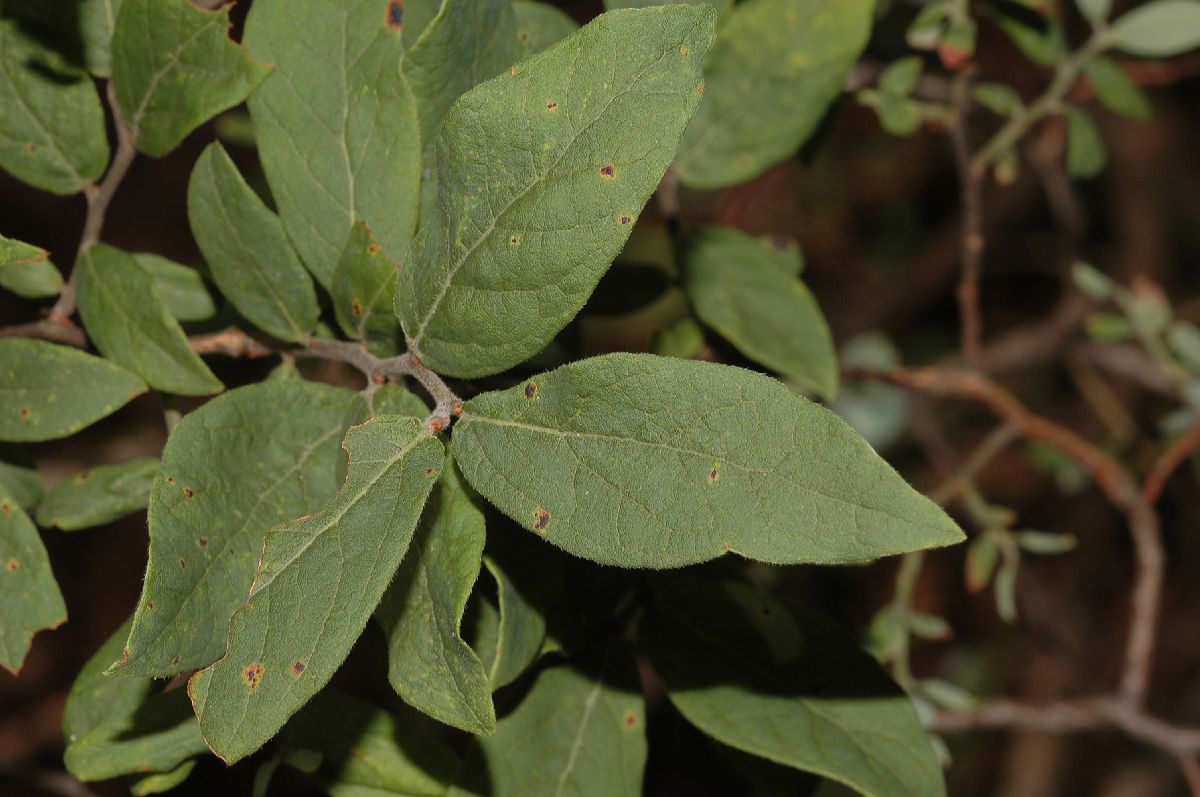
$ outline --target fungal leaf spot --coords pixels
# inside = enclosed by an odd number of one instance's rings
[[[402,30],[403,16],[403,0],[390,0],[388,5],[386,21],[389,28],[399,31]]]
[[[616,167],[614,163],[608,163],[600,168],[600,173],[603,179],[613,179],[615,176]]]
[[[538,394],[539,390],[537,384],[531,381],[524,385],[523,394],[526,399],[534,399]]]
[[[710,484],[716,483],[720,478],[719,467],[719,463],[713,465],[712,470],[708,473],[707,479]]]
[[[554,101],[550,101],[546,106],[548,110],[552,111],[556,111],[558,108],[558,103]]]
[[[355,318],[361,317],[364,311],[364,305],[362,301],[358,299],[353,299],[350,306],[351,315]]]
[[[199,537],[197,540],[197,546],[202,549],[207,547],[208,543],[208,539],[204,537]]]
[[[619,223],[623,225],[627,225],[633,221],[632,217],[627,214],[621,214],[618,219]]]
[[[544,532],[549,526],[551,519],[550,513],[544,509],[539,509],[534,512],[534,520],[533,529],[538,532]]]
[[[192,488],[184,486],[183,493],[184,497],[190,499],[195,497],[196,493]]]
[[[242,679],[252,691],[256,689],[261,682],[265,668],[262,663],[256,663],[246,666],[242,671]]]
[[[636,715],[632,710],[628,710],[624,713],[623,720],[623,726],[627,729],[634,729],[638,727],[639,723]]]
[[[8,500],[0,501],[0,511],[8,515],[11,511],[11,505]]]
[[[13,558],[6,563],[5,568],[8,572],[14,572],[20,568],[20,563],[17,559]]]
[[[298,677],[303,674],[307,666],[305,660],[295,660],[292,664],[290,668],[291,673],[294,677]]]

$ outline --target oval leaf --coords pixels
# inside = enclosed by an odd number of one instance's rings
[[[0,484],[0,666],[14,674],[19,672],[34,635],[41,630],[55,628],[67,619],[66,607],[51,569],[47,553],[33,523],[6,490]]]
[[[115,411],[148,389],[146,384],[133,374],[107,360],[101,359],[69,347],[30,339],[8,338],[0,341],[0,441],[43,441],[69,436]]]
[[[532,378],[511,390],[481,394],[467,403],[453,435],[455,456],[470,485],[519,523],[576,556],[626,567],[669,568],[704,561],[732,551],[750,558],[777,563],[825,563],[858,562],[905,551],[960,542],[964,534],[936,505],[915,491],[838,417],[765,376],[727,366],[646,355],[615,354],[584,360]]]
[[[123,516],[146,507],[159,462],[153,458],[142,458],[125,463],[91,468],[60,483],[47,493],[37,512],[37,523],[44,528],[56,527],[64,531],[73,531],[103,525]]]
[[[104,244],[97,244],[86,249],[76,262],[78,307],[89,336],[105,356],[144,378],[152,387],[166,392],[184,395],[208,395],[222,391],[224,386],[190,347],[181,327],[168,310],[153,280],[129,254]]]
[[[566,39],[461,97],[444,123],[437,143],[438,203],[411,250],[396,290],[396,310],[411,345],[435,371],[472,378],[502,371],[537,353],[576,315],[627,238],[637,216],[673,158],[678,138],[700,100],[700,60],[711,38],[714,18],[711,8],[672,6],[606,13]]]
[[[390,306],[400,265],[391,259],[378,243],[365,223],[359,222],[354,225],[338,263],[333,282],[332,293],[336,316],[340,327],[349,336],[363,341],[378,340],[395,348],[400,326]]]
[[[1200,46],[1200,0],[1157,0],[1138,6],[1116,20],[1111,27],[1110,36],[1116,47],[1134,55],[1153,58],[1164,58],[1187,52]]]
[[[8,238],[0,235],[0,286],[20,296],[33,299],[50,297],[59,294],[63,285],[63,279],[57,268],[48,260],[49,252],[41,248]]]
[[[229,624],[229,644],[224,658],[192,677],[187,688],[206,740],[217,755],[231,764],[257,750],[329,680],[363,630],[408,547],[425,502],[441,468],[444,456],[441,444],[415,418],[381,416],[349,430],[343,443],[351,458],[345,486],[321,512],[277,526],[268,533],[258,571],[246,604],[235,612]]]
[[[177,263],[152,253],[134,253],[133,257],[141,269],[151,276],[159,294],[171,315],[180,322],[196,322],[210,319],[217,314],[217,304],[212,292],[201,274],[197,269]]]
[[[275,380],[233,390],[185,416],[168,439],[159,473],[152,488],[148,516],[150,539],[146,579],[125,653],[118,666],[124,674],[162,677],[213,663],[224,650],[229,616],[244,602],[252,582],[267,530],[278,523],[319,509],[336,493],[339,444],[348,425],[364,410],[361,398],[350,391],[298,380]]]

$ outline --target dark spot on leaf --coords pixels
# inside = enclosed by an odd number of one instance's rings
[[[34,142],[27,142],[26,147],[27,151],[31,154],[36,153],[38,148]]]
[[[85,482],[91,478],[94,472],[95,471],[90,468],[77,475],[76,479],[77,483],[81,483]]]
[[[186,560],[180,557],[179,561],[181,569],[186,569]]]
[[[634,729],[639,725],[637,715],[632,711],[630,710],[625,712],[623,719],[623,724],[626,729]]]
[[[265,670],[264,665],[260,663],[255,663],[245,667],[242,672],[242,678],[251,690],[255,690],[261,682],[262,677]]]
[[[536,383],[531,381],[526,384],[523,390],[523,393],[526,399],[532,399],[538,395],[539,389]]]
[[[528,32],[521,31],[523,32],[518,33],[517,37],[518,41],[523,43],[528,41],[530,37]]]
[[[401,30],[403,21],[403,0],[391,0],[388,5],[387,16],[387,23],[388,27],[394,30]]]
[[[293,676],[298,677],[305,671],[307,665],[305,661],[301,660],[296,660],[291,666],[291,672]]]
[[[154,602],[151,601],[146,604],[146,609],[148,610],[152,610],[156,607],[155,606]]]
[[[208,543],[207,538],[203,537],[199,537],[197,540],[198,547],[203,548],[207,547]]]
[[[8,500],[0,501],[0,512],[7,514],[11,512],[11,505]]]
[[[435,472],[433,468],[430,468],[425,471],[425,476],[427,477],[431,477],[435,474],[433,473]]]
[[[632,220],[631,216],[627,214],[622,214],[619,218],[620,224],[625,225],[629,224]]]
[[[26,407],[22,407],[19,411],[19,418],[25,419],[29,418],[31,414],[30,408]]]
[[[8,572],[14,572],[20,568],[20,563],[17,559],[13,558],[6,563],[5,568]]]
[[[600,173],[602,177],[609,179],[615,178],[615,164],[609,163],[600,168]]]
[[[515,234],[510,236],[509,240],[509,244],[513,246],[519,246],[522,240],[521,236]]]
[[[710,484],[719,481],[720,478],[719,469],[718,467],[714,467],[708,475],[707,479]]]
[[[372,256],[378,254],[381,250],[380,246],[376,243],[371,243],[367,248],[367,253]]]
[[[171,664],[174,666],[178,665],[180,662],[180,656],[177,655],[173,657]]]
[[[175,478],[170,476],[168,476],[164,478],[166,482],[171,485],[174,485],[176,482]]]
[[[533,527],[535,531],[542,532],[549,526],[551,520],[551,516],[549,512],[543,509],[539,509],[534,512],[534,522]]]
[[[350,307],[351,315],[356,318],[361,317],[364,311],[364,306],[361,300],[355,299],[351,303]]]
[[[552,111],[557,110],[558,106],[558,102],[552,101],[547,104],[547,109]]]
[[[185,498],[192,499],[196,494],[192,488],[184,486],[183,490],[183,494]]]

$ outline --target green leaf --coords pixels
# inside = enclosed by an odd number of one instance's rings
[[[374,615],[389,639],[389,681],[406,703],[445,723],[475,734],[491,734],[496,722],[489,679],[479,658],[459,634],[463,613],[480,570],[485,534],[484,516],[453,466],[448,463],[431,495],[409,552]]]
[[[495,735],[475,739],[449,797],[500,795],[555,795],[561,797],[600,795],[607,797],[636,797],[642,794],[642,778],[647,752],[643,701],[631,655],[615,647],[573,663],[542,669],[524,699],[510,713],[499,720]]]
[[[152,253],[134,253],[133,257],[141,269],[151,276],[160,296],[171,315],[179,322],[195,322],[208,320],[216,315],[218,308],[214,297],[203,277],[197,269],[177,263]]]
[[[983,82],[975,85],[972,90],[972,97],[982,106],[1001,116],[1010,116],[1023,109],[1024,104],[1017,92],[1005,83]]]
[[[779,264],[781,256],[770,239],[754,238],[727,227],[705,227],[696,234],[688,250],[685,285],[698,318],[736,346],[744,355],[831,400],[837,392],[839,373],[831,333],[816,300],[806,287]]]
[[[133,713],[157,688],[152,679],[120,678],[105,675],[105,671],[112,662],[120,656],[132,622],[131,616],[121,625],[87,661],[77,675],[67,696],[63,712],[63,732],[68,745],[73,744],[94,729],[111,719]]]
[[[42,441],[67,437],[115,411],[147,390],[146,384],[138,377],[113,363],[65,346],[30,339],[9,338],[0,340],[0,441]]]
[[[703,330],[693,317],[689,315],[655,335],[651,348],[652,353],[664,356],[690,359],[699,354],[703,347],[705,342]]]
[[[0,116],[0,167],[27,183],[47,191],[63,195],[79,192],[102,175],[108,162],[109,152],[104,115],[95,86],[86,72],[70,63],[57,52],[42,45],[24,31],[16,18],[0,18],[0,106],[5,110]]]
[[[397,67],[403,48],[400,31],[390,27],[391,0],[351,0],[331,3],[326,0],[256,0],[248,16],[244,41],[257,56],[274,63],[278,70],[248,100],[262,161],[284,227],[305,265],[327,289],[353,223],[365,220],[385,250],[398,255],[405,252],[416,227],[420,176],[420,147],[415,102]]]
[[[492,690],[500,689],[519,678],[542,652],[547,633],[547,616],[562,591],[561,561],[557,553],[514,529],[502,528],[492,535],[490,554],[484,557],[484,564],[496,583],[499,608],[494,646],[480,647],[480,656],[487,670]]]
[[[288,723],[284,732],[284,745],[292,755],[314,753],[320,756],[320,766],[309,775],[333,797],[382,797],[389,795],[420,797],[443,797],[459,766],[459,761],[452,751],[424,729],[357,698],[327,689],[317,696]]]
[[[1103,169],[1107,160],[1105,146],[1095,125],[1088,114],[1074,107],[1066,107],[1065,114],[1067,125],[1067,149],[1066,170],[1071,177],[1088,178],[1098,175]]]
[[[1093,22],[1098,22],[1107,19],[1112,9],[1112,0],[1076,0],[1076,5],[1083,16]]]
[[[1006,13],[1003,6],[992,7],[988,6],[984,12],[992,17],[1023,54],[1037,64],[1048,67],[1056,66],[1068,56],[1069,48],[1061,25],[1058,21],[1038,15],[1023,14],[1019,15]]]
[[[809,612],[797,616],[754,585],[734,582],[706,582],[692,575],[678,575],[655,580],[656,606],[642,619],[638,636],[643,650],[666,686],[669,699],[692,724],[724,744],[778,763],[840,781],[868,797],[946,794],[941,769],[909,698],[847,634],[824,618]]]
[[[130,793],[136,797],[167,792],[179,786],[189,777],[196,764],[196,759],[190,759],[183,762],[173,769],[163,772],[134,776],[129,785]]]
[[[88,71],[99,77],[107,77],[111,75],[111,44],[117,18],[123,0],[78,0],[78,26],[83,48],[83,55]]]
[[[1156,0],[1138,6],[1116,20],[1110,30],[1111,40],[1117,48],[1135,55],[1153,58],[1164,58],[1185,53],[1200,46],[1200,0]]]
[[[19,672],[34,635],[41,630],[55,628],[67,619],[66,608],[51,569],[47,553],[32,522],[5,487],[0,484],[0,666],[14,674]]]
[[[49,260],[49,251],[0,235],[0,286],[20,296],[31,299],[44,298],[56,295],[62,290],[63,280],[57,268]]]
[[[914,101],[908,98],[885,93],[880,95],[879,103],[876,108],[882,128],[888,133],[898,136],[907,136],[916,131],[920,126],[922,117],[919,105]]]
[[[676,168],[683,183],[698,188],[718,188],[746,181],[793,154],[812,134],[832,102],[840,95],[846,74],[866,45],[873,18],[873,3],[860,0],[748,0],[737,5],[722,28],[704,64],[706,83],[703,103],[685,134]]]
[[[80,780],[104,780],[123,775],[151,772],[166,772],[174,769],[187,759],[206,753],[207,748],[184,691],[178,690],[151,694],[131,712],[107,719],[68,747],[63,757],[68,771]]]
[[[516,59],[518,48],[516,18],[509,0],[444,0],[436,16],[404,55],[401,68],[416,100],[419,121],[422,158],[427,168],[431,165],[436,137],[454,102],[469,89],[509,67]]]
[[[1085,62],[1083,69],[1099,100],[1110,111],[1138,121],[1145,121],[1150,117],[1152,110],[1149,99],[1118,64],[1111,60],[1097,55]]]
[[[287,236],[279,217],[272,213],[246,182],[219,142],[213,142],[203,152],[193,169],[188,187],[188,215],[193,234],[222,293],[252,323],[280,340],[295,341],[305,338],[316,326],[319,312],[314,288]]]
[[[343,331],[352,338],[365,341],[381,338],[386,341],[394,341],[400,330],[398,321],[392,309],[392,301],[400,265],[390,257],[376,241],[365,223],[359,222],[354,225],[338,263],[333,280],[332,293],[337,320]]]
[[[41,477],[33,460],[29,453],[24,447],[7,443],[0,443],[0,491],[5,491],[16,503],[19,507],[27,512],[32,511],[43,498],[43,487]]]
[[[519,61],[554,44],[576,31],[579,26],[572,17],[558,8],[545,2],[535,2],[531,0],[513,0],[512,8],[516,16],[516,37],[518,44],[515,60]]]
[[[373,393],[366,396],[367,412],[359,416],[359,421],[365,421],[380,415],[404,415],[420,418],[426,417],[429,413],[429,408],[421,399],[411,392],[398,386],[384,384]]]
[[[213,11],[202,10],[186,0],[123,0],[116,22],[111,49],[113,81],[122,115],[132,130],[138,151],[158,158],[177,147],[185,137],[205,121],[242,102],[271,72],[271,67],[252,60],[246,50],[228,38],[230,5]]]
[[[320,510],[336,492],[339,445],[348,425],[365,411],[360,397],[347,390],[299,380],[275,380],[232,390],[184,416],[167,441],[160,470],[152,488],[148,517],[150,540],[147,573],[125,656],[116,666],[125,675],[164,677],[213,663],[224,652],[228,618],[244,601],[252,583],[267,530],[281,522]]]
[[[1071,277],[1076,287],[1090,298],[1098,302],[1106,301],[1112,298],[1117,289],[1116,283],[1109,277],[1086,261],[1078,260],[1072,264]]]
[[[191,678],[188,690],[210,748],[230,764],[256,751],[328,681],[364,628],[406,551],[444,457],[441,443],[413,417],[381,416],[349,430],[343,443],[351,458],[346,484],[321,512],[274,527],[267,535],[260,564],[246,604],[235,612],[229,624],[229,644],[224,658]]]
[[[61,482],[47,493],[36,514],[37,524],[45,528],[56,527],[64,531],[73,531],[103,525],[147,506],[153,480],[159,464],[155,458],[140,458],[125,463],[91,468]]]
[[[912,489],[869,446],[832,413],[796,395],[772,378],[728,366],[644,355],[614,354],[580,361],[534,377],[510,390],[485,393],[467,402],[453,434],[455,458],[472,487],[523,526],[577,556],[626,567],[675,567],[711,559],[730,551],[755,559],[778,563],[858,562],[915,549],[959,543],[963,533],[936,505]]]
[[[679,135],[699,102],[700,59],[712,34],[712,9],[683,6],[606,13],[564,40],[461,97],[445,122],[436,148],[441,189],[435,210],[414,244],[396,290],[396,310],[412,347],[437,371],[464,377],[497,373],[537,353],[579,311],[628,236],[638,212],[652,194],[674,154]]]
[[[85,250],[78,259],[76,269],[78,307],[89,337],[106,357],[144,378],[152,387],[166,392],[184,395],[208,395],[222,391],[224,387],[189,345],[184,333],[159,294],[154,281],[129,254],[104,244],[96,244]]]
[[[923,68],[923,59],[919,56],[914,55],[896,60],[887,66],[881,74],[879,80],[879,88],[882,93],[902,96],[907,96],[916,88]]]

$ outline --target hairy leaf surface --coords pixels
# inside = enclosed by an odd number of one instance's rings
[[[69,746],[107,720],[133,712],[156,688],[153,679],[123,678],[108,677],[104,674],[109,665],[120,656],[129,632],[132,621],[132,616],[122,623],[81,668],[70,688],[63,710],[63,734]]]
[[[213,663],[224,651],[229,616],[244,603],[254,577],[268,529],[278,523],[319,510],[336,493],[340,442],[347,427],[364,411],[362,399],[351,391],[299,380],[276,380],[235,389],[185,416],[169,438],[151,494],[148,517],[150,533],[149,560],[144,586],[125,655],[116,666],[125,674],[162,677]]]
[[[571,553],[603,563],[631,567],[676,567],[715,558],[728,551],[768,562],[852,562],[961,541],[963,532],[936,505],[915,491],[839,418],[767,377],[728,366],[647,355],[614,354],[580,361],[532,378],[510,390],[482,394],[468,402],[453,435],[456,461],[472,486],[520,524]]]
[[[248,100],[260,154],[283,224],[303,263],[326,288],[331,288],[333,274],[353,223],[366,221],[385,249],[397,255],[405,252],[416,227],[421,151],[413,95],[397,70],[403,47],[400,30],[391,27],[391,0],[257,0],[247,18],[245,41],[255,56],[274,63],[278,70]]]
[[[699,188],[718,188],[746,181],[794,153],[811,136],[831,102],[839,95],[846,74],[865,46],[873,19],[874,3],[861,0],[748,0],[735,6],[705,61],[706,90],[703,103],[686,132],[675,167],[684,183]]]
[[[70,773],[80,780],[104,780],[128,774],[170,771],[188,759],[206,753],[207,748],[184,691],[177,689],[169,692],[156,691],[138,704],[133,711],[109,717],[68,746],[63,761]]]
[[[124,463],[91,468],[61,482],[48,492],[38,509],[36,517],[38,525],[48,528],[56,527],[64,531],[73,531],[103,525],[123,516],[146,507],[159,463],[155,458],[140,458]]]
[[[150,386],[163,391],[183,395],[208,395],[222,391],[224,386],[190,347],[184,332],[169,311],[152,278],[128,253],[104,244],[96,244],[83,251],[77,262],[77,299],[80,313],[89,336],[105,356],[145,379]]]
[[[24,338],[0,338],[0,441],[44,441],[68,436],[110,414],[147,390],[146,384],[137,376],[111,362],[66,346]]]
[[[333,282],[332,293],[337,320],[343,331],[351,337],[362,341],[377,340],[393,344],[400,330],[399,324],[392,309],[392,300],[400,264],[392,260],[378,243],[365,223],[359,222],[354,225],[338,263]]]
[[[104,115],[96,89],[87,73],[24,32],[15,17],[0,18],[0,141],[0,167],[26,183],[56,194],[74,194],[102,176],[108,162],[109,152]]]
[[[210,12],[183,0],[122,0],[113,35],[111,52],[113,80],[121,112],[133,133],[137,149],[156,158],[174,149],[195,128],[220,112],[239,104],[271,73],[271,68],[250,58],[247,50],[228,38],[230,5]]]
[[[344,445],[351,457],[345,485],[322,511],[275,527],[268,533],[255,581],[246,604],[235,612],[229,624],[229,643],[224,657],[189,680],[189,693],[209,747],[221,758],[232,763],[254,752],[327,683],[362,631],[406,552],[425,502],[441,468],[444,456],[441,444],[417,419],[399,416],[381,416],[349,430]]]
[[[606,13],[573,35],[460,97],[445,121],[437,143],[438,198],[436,206],[413,246],[396,289],[396,310],[411,345],[433,369],[456,376],[475,377],[502,371],[537,353],[578,312],[625,241],[639,213],[674,156],[679,136],[700,101],[700,60],[712,36],[712,9],[673,6]]]
[[[67,619],[66,607],[50,567],[49,559],[34,524],[4,487],[0,484],[0,666],[15,674],[20,670],[35,633],[58,626]]]
[[[737,749],[841,782],[870,797],[889,795],[937,795],[945,793],[940,766],[909,698],[847,634],[812,612],[797,616],[756,586],[733,582],[708,582],[685,574],[656,580],[657,608],[646,615],[639,629],[639,642],[667,687],[668,696],[685,717],[704,732]]]
[[[316,325],[319,313],[314,287],[290,243],[279,218],[267,207],[246,182],[219,142],[213,142],[206,148],[193,169],[188,188],[188,212],[191,229],[220,290],[249,321],[280,340],[295,341],[303,339]]]

